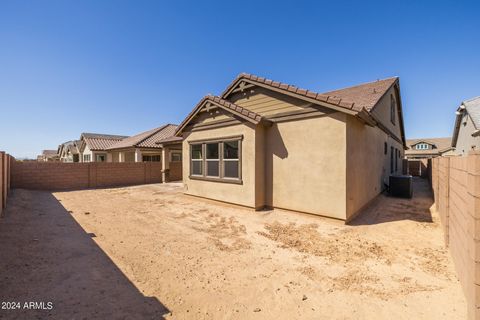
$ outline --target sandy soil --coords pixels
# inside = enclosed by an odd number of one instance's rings
[[[418,179],[415,183],[415,197],[411,200],[389,198],[382,196],[363,214],[348,226],[334,220],[280,210],[256,212],[248,209],[183,195],[181,185],[175,184],[54,193],[14,190],[5,218],[0,223],[0,298],[4,301],[54,301],[53,310],[0,310],[0,317],[11,318],[26,316],[83,319],[103,318],[158,319],[162,316],[169,319],[466,319],[466,304],[450,258],[443,246],[443,237],[437,216],[430,213],[432,202],[426,183]]]

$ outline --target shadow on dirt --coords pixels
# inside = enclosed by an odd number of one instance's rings
[[[25,302],[45,302],[44,309],[1,310],[0,319],[42,319],[46,318],[63,319],[161,319],[169,311],[156,297],[145,297],[95,242],[95,235],[85,231],[55,197],[50,192],[32,191],[14,189],[9,199],[7,208],[0,220],[0,301],[10,301],[21,302],[22,307]],[[47,302],[52,302],[54,307],[49,310]]]

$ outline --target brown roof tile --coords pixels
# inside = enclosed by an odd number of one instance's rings
[[[208,95],[203,98],[200,101],[190,113],[178,127],[176,131],[175,130],[175,135],[178,135],[198,111],[200,107],[202,107],[205,102],[209,101],[214,102],[226,109],[234,112],[234,114],[237,114],[254,122],[259,122],[262,120],[262,116],[245,108],[223,99],[217,96]]]
[[[114,144],[128,137],[129,136],[109,135],[105,134],[87,133],[81,133],[81,137],[90,150],[105,150]]]
[[[133,136],[129,137],[117,142],[109,147],[108,150],[120,149],[133,147],[138,148],[161,148],[161,146],[155,142],[172,137],[177,127],[176,125],[171,124],[167,124],[160,127],[149,130]]]
[[[322,94],[332,96],[355,103],[354,109],[360,111],[364,106],[367,111],[371,111],[374,106],[376,105],[379,100],[392,85],[397,81],[397,77],[390,78],[362,84],[342,89],[326,92]]]
[[[295,93],[299,95],[314,99],[321,102],[325,102],[342,108],[359,112],[364,108],[368,111],[370,111],[387,90],[397,81],[397,77],[390,78],[362,84],[342,89],[326,92],[321,94],[284,83],[279,82],[245,73],[242,73],[237,77],[223,93],[222,98],[231,90],[238,80],[242,79],[246,79],[291,92]]]

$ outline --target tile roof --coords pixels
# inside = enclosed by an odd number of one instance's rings
[[[226,98],[230,92],[237,84],[242,79],[269,86],[278,90],[292,93],[309,98],[345,109],[359,112],[365,107],[369,112],[381,97],[398,79],[397,77],[390,78],[362,84],[338,90],[323,93],[319,93],[284,83],[245,73],[241,73],[227,88],[222,94],[222,98]]]
[[[380,99],[393,84],[397,81],[398,77],[394,77],[361,84],[350,87],[345,88],[327,92],[322,94],[335,97],[342,99],[346,99],[355,102],[355,108],[360,110],[363,108],[367,109],[367,111],[371,111]]]
[[[110,146],[107,150],[126,148],[132,147],[145,148],[161,148],[161,146],[155,142],[172,137],[178,125],[171,124],[167,124],[160,127],[152,129],[130,137],[124,139]]]
[[[357,116],[364,121],[373,125],[379,122],[370,113],[383,95],[395,84],[399,82],[399,78],[395,77],[362,84],[338,90],[331,91],[324,93],[319,93],[284,83],[245,73],[240,73],[229,85],[219,97],[208,96],[200,101],[200,102],[186,118],[176,131],[176,135],[178,135],[195,114],[199,106],[208,97],[218,100],[227,110],[234,110],[246,117],[257,122],[262,121],[267,121],[262,116],[232,103],[226,100],[235,88],[240,87],[241,90],[243,83],[248,83],[270,89],[291,96],[311,102],[313,100],[327,104],[327,107]],[[405,137],[402,117],[400,116],[401,141],[405,145]],[[401,115],[401,102],[398,111]]]
[[[42,153],[42,155],[49,156],[53,155],[57,155],[57,150],[43,150]]]
[[[239,116],[251,122],[258,123],[265,119],[261,115],[223,99],[217,96],[209,95],[203,97],[200,101],[187,116],[178,127],[175,133],[176,136],[199,111],[203,106],[205,104],[209,102],[214,104]]]
[[[89,148],[91,150],[105,150],[114,144],[123,139],[128,138],[128,136],[112,135],[103,134],[89,133],[82,133],[81,138]]]

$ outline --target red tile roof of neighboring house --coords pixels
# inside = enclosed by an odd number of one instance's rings
[[[138,148],[160,148],[162,147],[158,144],[156,142],[172,137],[178,125],[171,124],[167,124],[160,127],[150,130],[141,133],[124,139],[114,144],[107,149],[109,150],[127,148],[133,147]]]
[[[129,136],[111,135],[104,134],[88,133],[82,133],[81,138],[84,142],[89,148],[91,150],[97,151],[101,150],[105,150],[114,144],[128,137]]]

